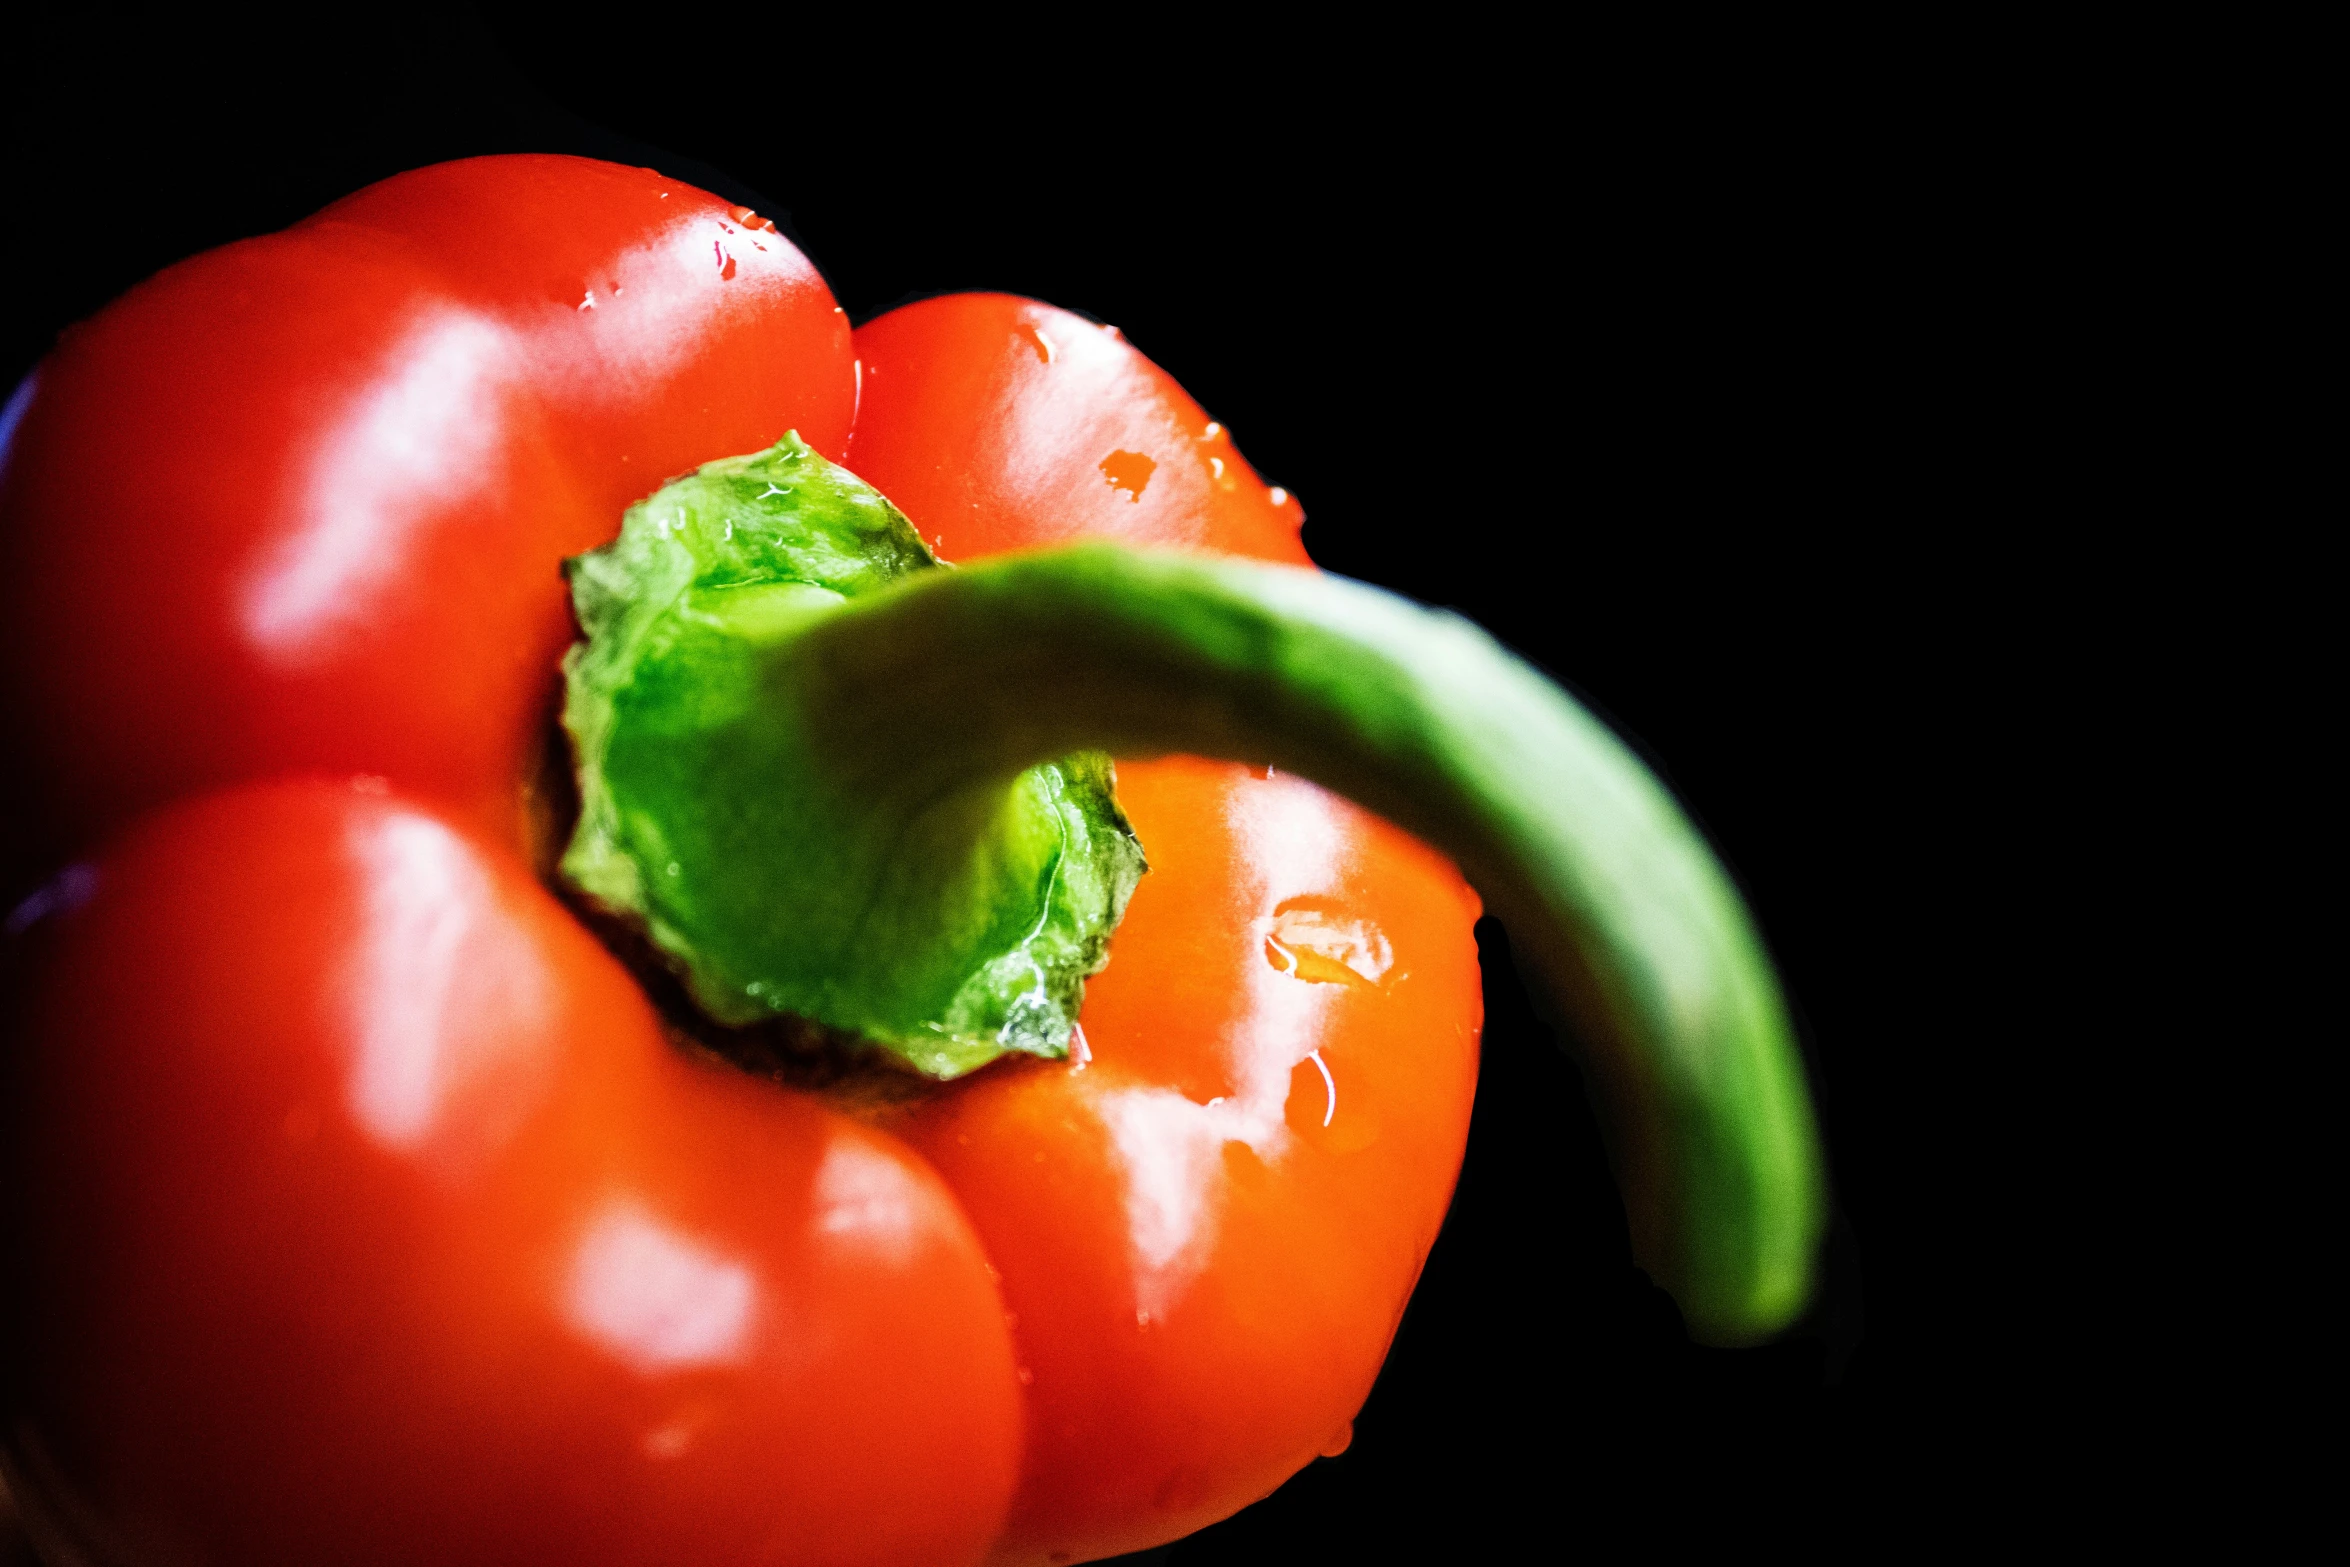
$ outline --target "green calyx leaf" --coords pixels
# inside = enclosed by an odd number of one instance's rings
[[[881,494],[793,436],[764,452],[709,464],[628,510],[618,540],[567,564],[584,641],[566,655],[564,723],[574,746],[582,814],[560,868],[570,885],[637,926],[678,969],[695,1001],[718,1022],[740,1026],[792,1015],[865,1040],[933,1078],[955,1078],[1008,1053],[1065,1056],[1087,976],[1099,970],[1145,858],[1115,798],[1109,757],[1086,751],[995,777],[935,765],[934,737],[883,722],[846,729],[816,719],[842,674],[808,653],[807,634],[852,599],[942,564]]]

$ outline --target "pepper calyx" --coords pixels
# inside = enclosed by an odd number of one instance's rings
[[[644,933],[709,1017],[731,1027],[795,1017],[862,1041],[929,1078],[953,1079],[1008,1054],[1066,1056],[1087,977],[1098,970],[1146,860],[1116,800],[1110,758],[1088,751],[997,774],[952,768],[943,788],[922,734],[868,726],[855,746],[808,716],[835,673],[805,654],[807,633],[852,600],[943,564],[886,498],[791,435],[767,451],[708,464],[629,509],[614,543],[565,563],[584,639],[566,655],[563,723],[571,738],[582,810],[559,870],[572,889]]]

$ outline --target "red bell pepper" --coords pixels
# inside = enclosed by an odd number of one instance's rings
[[[8,1482],[47,1539],[92,1561],[1071,1563],[1158,1544],[1232,1513],[1348,1437],[1450,1199],[1477,1074],[1476,896],[1443,854],[1288,769],[1301,766],[1447,842],[1512,917],[1559,931],[1552,968],[1617,1093],[1635,1232],[1703,1334],[1763,1335],[1801,1306],[1819,1199],[1808,1117],[1777,998],[1731,893],[1638,766],[1576,729],[1568,757],[1612,804],[1557,843],[1659,841],[1664,890],[1609,883],[1604,852],[1572,909],[1503,804],[1441,774],[1482,739],[1437,742],[1446,698],[1404,723],[1398,686],[1319,730],[1315,674],[1423,637],[1419,620],[1302,572],[1297,501],[1265,486],[1191,398],[1114,333],[1028,300],[966,294],[903,307],[853,333],[811,266],[761,218],[645,170],[520,156],[442,165],[372,186],[300,225],[174,266],[66,337],[25,394],[0,482],[0,617],[8,724],[30,740],[28,838],[58,874],[13,917],[4,1447]],[[964,721],[1057,624],[1103,693],[994,760],[1025,766],[1084,742],[1227,754],[1120,763],[1116,799],[1150,858],[1062,1059],[1002,1063],[938,1085],[867,1065],[782,1086],[711,1058],[716,1031],[556,868],[571,781],[545,765],[572,624],[558,564],[610,542],[624,512],[670,477],[791,432],[888,498],[945,560],[1010,559],[893,588],[810,633],[850,674],[926,651],[938,690],[873,685],[959,757],[1018,720],[1017,705]],[[1200,616],[1298,654],[1261,714]],[[1179,549],[1192,561],[1045,547],[1083,540]]]

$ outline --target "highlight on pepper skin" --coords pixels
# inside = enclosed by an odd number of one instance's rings
[[[851,329],[814,267],[763,218],[645,169],[527,155],[438,164],[370,186],[298,225],[172,266],[69,333],[15,400],[0,469],[0,715],[25,737],[21,832],[40,875],[8,920],[0,1122],[0,1477],[49,1557],[124,1567],[180,1562],[1066,1564],[1160,1545],[1234,1513],[1348,1440],[1451,1199],[1477,1081],[1479,884],[1534,949],[1588,966],[1601,1079],[1622,1089],[1636,1234],[1702,1334],[1760,1337],[1799,1306],[1819,1209],[1814,1135],[1768,963],[1704,844],[1629,752],[1487,642],[1309,570],[1297,498],[1260,480],[1219,423],[1119,334],[1040,302],[989,293],[928,298]],[[1556,808],[1510,769],[1521,720],[1588,797]]]

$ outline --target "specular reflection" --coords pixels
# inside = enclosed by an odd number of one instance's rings
[[[503,328],[469,313],[445,311],[424,320],[384,357],[390,372],[361,390],[332,424],[305,481],[303,526],[277,541],[243,590],[241,609],[246,633],[280,662],[301,663],[344,626],[369,616],[371,590],[398,580],[418,522],[477,486],[503,435],[500,386],[511,354]]]
[[[501,918],[489,879],[463,840],[437,820],[403,812],[363,815],[351,828],[347,848],[360,867],[364,892],[359,939],[354,943],[341,994],[354,1053],[345,1086],[346,1104],[362,1129],[392,1148],[413,1149],[434,1135],[453,1090],[532,1040],[547,1003],[544,974],[527,942]],[[511,1100],[475,1130],[494,1136],[492,1121],[509,1121],[522,1107]]]
[[[670,1225],[633,1197],[611,1202],[591,1220],[572,1257],[563,1288],[567,1314],[577,1329],[640,1372],[651,1373],[726,1363],[742,1356],[748,1344],[759,1297],[752,1268]]]
[[[1250,778],[1230,785],[1225,810],[1238,862],[1250,869],[1258,917],[1234,936],[1246,946],[1238,966],[1246,996],[1223,1041],[1227,1079],[1235,1091],[1200,1105],[1169,1088],[1132,1088],[1105,1093],[1098,1106],[1126,1174],[1125,1208],[1140,1314],[1158,1320],[1174,1307],[1208,1259],[1218,1226],[1214,1198],[1227,1146],[1240,1143],[1269,1165],[1285,1157],[1291,1140],[1285,1109],[1298,1063],[1314,1059],[1328,1096],[1314,1116],[1325,1124],[1337,1101],[1337,1084],[1318,1052],[1335,989],[1268,962],[1259,954],[1278,929],[1297,935],[1346,923],[1323,911],[1307,922],[1282,913],[1303,897],[1332,910],[1346,854],[1346,824],[1333,798],[1303,780]],[[1386,956],[1361,937],[1339,961],[1351,980]]]

